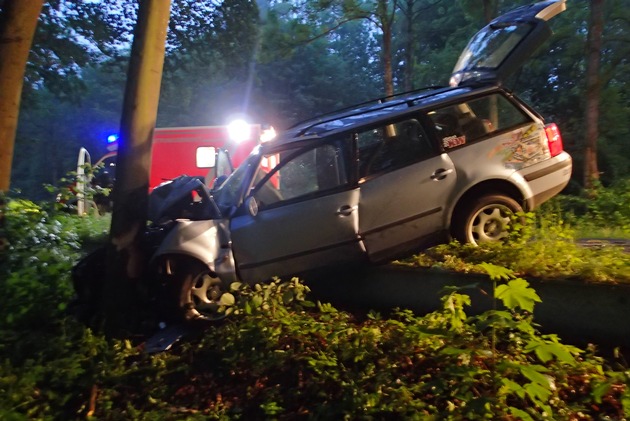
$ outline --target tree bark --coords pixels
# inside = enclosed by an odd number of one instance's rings
[[[170,0],[148,0],[139,2],[138,19],[135,30],[124,98],[117,163],[117,174],[114,189],[114,203],[110,235],[109,272],[104,292],[105,331],[112,336],[124,335],[125,331],[133,330],[138,319],[137,306],[134,300],[136,288],[146,264],[141,245],[141,239],[146,225],[152,137],[156,122],[165,50],[166,36],[170,14]]]
[[[384,81],[385,97],[391,97],[394,93],[393,71],[392,64],[392,31],[395,14],[398,7],[397,0],[392,0],[391,10],[389,10],[389,0],[378,0],[376,14],[383,34],[382,49],[382,54],[384,77]]]
[[[405,47],[404,90],[410,92],[413,88],[413,76],[415,72],[414,69],[415,66],[413,50],[414,44],[416,42],[415,37],[415,29],[414,24],[415,20],[414,11],[415,0],[406,0],[405,17]]]
[[[5,0],[3,4],[3,11],[0,17],[0,169],[0,192],[8,192],[10,185],[10,180],[15,138],[26,64],[40,13],[43,5],[43,0]]]
[[[384,74],[385,96],[389,97],[394,95],[393,71],[392,64],[392,41],[391,26],[383,26],[383,56]]]
[[[586,104],[586,114],[585,118],[586,126],[586,132],[584,162],[584,188],[591,189],[599,178],[599,172],[597,162],[597,144],[599,133],[598,129],[600,90],[599,68],[601,57],[604,7],[603,0],[591,0],[591,17],[588,34],[587,47],[587,81]]]
[[[497,4],[496,0],[483,0],[483,15],[485,23],[489,23],[495,16],[496,18],[497,8]]]

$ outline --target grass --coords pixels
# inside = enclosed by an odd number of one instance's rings
[[[609,245],[599,247],[585,247],[579,244],[579,238],[608,238],[625,239],[630,238],[629,224],[621,224],[612,228],[603,227],[595,218],[570,216],[574,223],[566,223],[563,214],[558,211],[558,202],[553,202],[535,214],[531,213],[523,216],[524,224],[517,224],[508,242],[483,244],[478,247],[460,244],[456,242],[431,248],[420,254],[404,260],[398,263],[418,267],[435,267],[467,273],[482,273],[480,263],[490,263],[511,269],[519,276],[546,279],[573,279],[588,282],[630,283],[630,255],[621,246]]]

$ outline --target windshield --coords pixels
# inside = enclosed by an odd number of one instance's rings
[[[246,177],[250,174],[250,169],[257,166],[257,162],[259,158],[259,154],[253,154],[235,170],[218,189],[213,192],[213,197],[222,214],[225,215],[229,215],[233,209],[240,205],[240,201],[242,196],[244,185],[247,181]]]

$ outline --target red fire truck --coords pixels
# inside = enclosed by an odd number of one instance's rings
[[[227,125],[221,126],[210,126],[159,128],[154,129],[149,185],[150,191],[162,183],[182,175],[209,177],[214,171],[216,152],[220,149],[227,150],[234,165],[238,166],[260,142],[272,138],[274,134],[273,128],[263,130],[260,124],[249,124],[240,119]],[[93,165],[104,164],[99,175],[101,184],[113,183],[117,151],[117,136],[109,136],[108,141],[108,152]],[[90,163],[90,156],[85,148],[81,148],[77,165],[77,195],[78,199],[77,210],[80,215],[86,212],[88,207],[84,196],[85,184],[93,180],[87,180],[84,171],[85,163]],[[208,184],[213,180],[207,179]]]

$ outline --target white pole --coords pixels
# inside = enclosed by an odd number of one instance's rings
[[[85,172],[85,166],[86,162],[91,165],[91,160],[89,152],[85,148],[81,147],[78,158],[77,165],[77,180],[76,184],[77,196],[77,212],[79,216],[83,216],[85,212],[86,207],[85,190],[85,186],[88,181]]]

